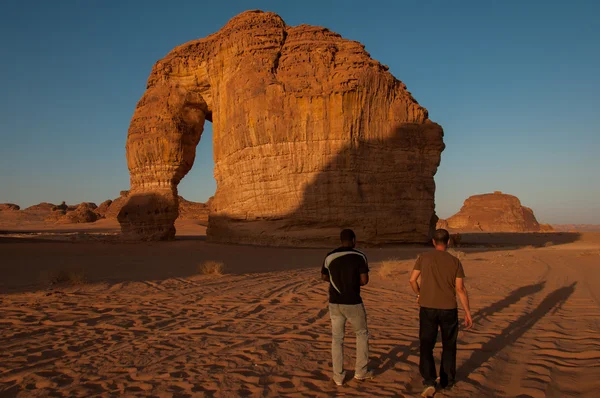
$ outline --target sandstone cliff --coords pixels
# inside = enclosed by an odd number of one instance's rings
[[[497,191],[493,193],[471,196],[465,201],[463,206],[459,212],[445,221],[445,225],[452,230],[493,232],[550,232],[554,230],[549,225],[545,224],[540,225],[536,219],[532,209],[522,206],[520,201],[517,197]]]
[[[0,211],[16,211],[20,210],[20,206],[10,203],[3,203],[1,204],[0,205]]]
[[[136,239],[172,239],[175,234],[174,222],[178,214],[177,185],[194,164],[195,152],[206,120],[213,123],[216,193],[212,202],[208,238],[215,241],[267,244],[309,244],[336,240],[340,228],[354,228],[363,242],[380,243],[393,241],[426,242],[437,219],[434,214],[435,174],[444,148],[442,128],[429,120],[427,110],[419,105],[402,83],[389,73],[387,67],[372,59],[359,42],[347,40],[325,28],[305,25],[290,27],[277,14],[251,11],[240,14],[211,36],[179,46],[154,65],[147,83],[147,90],[138,103],[129,128],[126,149],[132,191],[118,216],[124,236]]]

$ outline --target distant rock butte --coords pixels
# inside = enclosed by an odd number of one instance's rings
[[[467,199],[459,212],[446,220],[438,220],[438,228],[447,228],[452,230],[469,231],[496,232],[550,232],[554,231],[550,225],[544,224],[539,224],[535,217],[532,209],[522,206],[520,201],[517,197],[497,191],[493,193],[472,196]]]
[[[600,224],[553,224],[552,226],[556,231],[567,232],[600,232]]]
[[[50,222],[54,222],[59,224],[76,223],[91,223],[96,221],[101,217],[94,211],[97,207],[96,204],[89,202],[84,202],[78,205],[69,206],[62,202],[60,206],[55,206],[53,210],[46,216],[45,221]]]
[[[177,186],[193,165],[199,140],[206,120],[213,123],[213,142],[217,190],[211,205],[208,238],[213,241],[283,245],[335,241],[341,228],[354,228],[362,242],[427,242],[437,219],[434,214],[435,174],[444,148],[442,128],[428,119],[428,112],[415,101],[403,83],[390,74],[387,67],[372,59],[360,43],[345,39],[325,28],[305,25],[290,27],[275,13],[249,11],[236,16],[215,34],[177,47],[154,65],[144,94],[138,103],[130,125],[126,146],[131,192],[118,215],[124,237],[141,240],[173,239],[175,232],[174,223],[179,211]]]
[[[31,212],[41,212],[52,211],[52,209],[56,207],[56,205],[51,203],[45,202],[43,202],[36,205],[31,206],[26,208],[24,211]]]
[[[208,226],[209,215],[212,198],[209,199],[207,203],[193,202],[187,200],[180,196],[179,196],[178,200],[179,204],[179,219],[186,219],[197,220],[201,225]]]
[[[103,202],[95,209],[95,212],[102,218],[106,217],[106,213],[110,207],[113,202],[113,200],[107,200]]]
[[[1,204],[0,205],[0,211],[16,211],[20,210],[20,206],[10,203],[3,203]]]
[[[120,191],[120,196],[117,198],[111,201],[110,205],[104,211],[104,216],[108,219],[116,219],[120,211],[127,201],[129,193],[128,189],[124,191]],[[106,202],[102,203],[105,204]]]

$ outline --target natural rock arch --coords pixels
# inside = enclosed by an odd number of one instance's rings
[[[124,235],[136,239],[172,239],[175,234],[174,222],[177,217],[177,185],[192,167],[205,120],[213,121],[214,170],[217,188],[211,207],[208,234],[210,240],[264,244],[308,244],[330,238],[342,227],[352,227],[362,232],[361,240],[376,243],[391,241],[427,241],[436,220],[434,209],[435,175],[444,148],[442,128],[428,119],[427,111],[414,100],[403,83],[392,76],[385,66],[372,59],[360,43],[348,40],[324,28],[304,25],[289,28],[277,14],[249,11],[236,16],[216,34],[178,46],[155,65],[148,80],[147,89],[137,106],[130,125],[126,148],[132,190],[118,217]]]

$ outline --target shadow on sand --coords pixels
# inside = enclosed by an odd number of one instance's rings
[[[542,233],[534,232],[512,233],[497,232],[480,232],[476,233],[461,233],[461,247],[476,247],[481,246],[494,248],[495,247],[525,247],[529,246],[538,247],[558,245],[572,243],[581,239],[581,234],[576,232],[546,232]]]
[[[468,382],[483,387],[476,381],[469,378],[469,375],[475,371],[505,348],[516,343],[518,339],[535,326],[535,324],[551,312],[558,311],[561,307],[575,291],[577,281],[572,284],[558,289],[548,294],[533,311],[522,314],[518,319],[512,322],[504,329],[494,337],[484,343],[480,349],[473,351],[472,355],[457,369],[457,378],[468,379]]]
[[[514,290],[505,298],[486,307],[480,309],[473,314],[473,319],[475,324],[487,319],[495,314],[500,312],[524,298],[535,294],[543,290],[545,282],[523,286]],[[407,347],[405,346],[399,346],[382,356],[374,363],[375,367],[379,368],[378,372],[382,373],[395,367],[396,363],[400,362],[407,364],[411,364],[408,360],[409,355],[418,355],[419,345],[418,337],[415,336],[415,341]]]

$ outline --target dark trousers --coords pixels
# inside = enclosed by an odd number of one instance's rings
[[[423,384],[427,386],[433,386],[437,377],[433,352],[437,340],[438,328],[441,330],[443,351],[440,369],[440,384],[443,388],[448,386],[454,384],[456,373],[456,361],[458,326],[458,313],[457,309],[446,310],[442,309],[434,309],[421,307],[420,312],[420,330],[419,334],[420,342],[420,372],[423,379]]]

